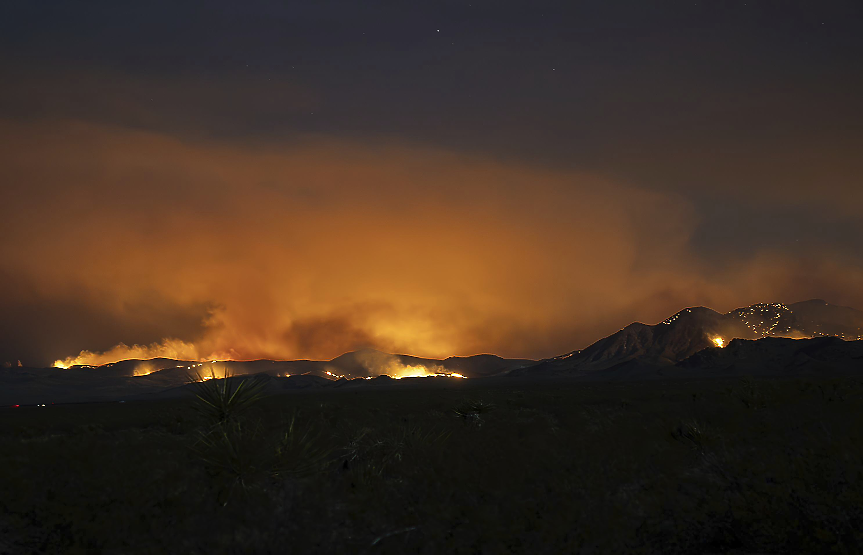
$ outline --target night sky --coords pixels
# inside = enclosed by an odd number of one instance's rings
[[[185,358],[328,358],[362,347],[437,357],[491,352],[506,356],[548,357],[579,348],[635,320],[654,324],[683,307],[702,305],[724,311],[756,302],[814,299],[863,308],[863,2],[850,1],[626,1],[244,2],[4,0],[0,12],[0,360],[42,366],[85,350],[110,353],[90,361],[163,355]],[[155,346],[127,350],[117,344]]]

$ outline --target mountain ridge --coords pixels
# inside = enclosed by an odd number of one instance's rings
[[[462,378],[543,378],[552,377],[609,380],[735,375],[742,373],[780,375],[837,371],[844,373],[863,370],[863,312],[814,299],[788,305],[780,303],[760,303],[722,313],[706,307],[687,307],[653,326],[636,321],[580,350],[543,360],[509,359],[490,354],[433,359],[366,349],[345,353],[330,360],[183,361],[170,359],[126,360],[99,366],[72,366],[67,369],[15,367],[0,369],[0,406],[16,404],[155,398],[188,390],[188,382],[213,377],[255,375],[267,378],[272,391],[326,387],[370,387],[412,382],[414,377],[447,376]]]
[[[754,340],[770,337],[786,337],[794,339],[821,337],[836,337],[843,340],[853,341],[863,339],[863,312],[847,307],[832,305],[818,298],[787,305],[780,303],[760,303],[736,309],[723,314],[706,307],[688,307],[654,325],[635,322],[583,349],[541,361],[529,368],[515,370],[509,375],[579,375],[606,370],[633,360],[652,367],[675,365],[708,348],[726,345],[733,340]]]

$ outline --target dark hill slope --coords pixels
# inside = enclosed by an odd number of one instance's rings
[[[653,326],[640,323],[634,323],[582,350],[544,361],[531,367],[513,371],[510,375],[543,374],[547,375],[566,374],[580,374],[605,370],[635,359],[646,365],[672,365],[691,356],[697,352],[715,345],[714,338],[741,335],[750,335],[742,324],[708,308],[697,307],[683,310],[664,321]]]
[[[518,376],[530,375],[539,376],[569,375],[577,376],[598,372],[626,375],[642,373],[649,369],[676,365],[703,350],[717,346],[714,340],[721,339],[721,344],[726,345],[734,339],[753,340],[768,337],[778,338],[835,337],[848,340],[863,339],[863,312],[850,308],[832,305],[821,300],[812,300],[788,305],[777,303],[761,303],[737,309],[725,314],[702,307],[685,309],[656,325],[634,323],[584,349],[542,361],[531,367],[515,370],[509,375]],[[739,351],[742,357],[749,351]],[[738,351],[727,351],[729,356]],[[626,364],[635,361],[639,364]]]
[[[403,375],[430,373],[456,373],[469,378],[482,378],[506,373],[513,369],[532,365],[535,361],[520,359],[505,359],[492,355],[479,355],[467,357],[453,357],[443,360],[431,359],[366,350],[344,354],[329,361],[274,361],[270,360],[197,362],[166,359],[128,360],[96,367],[88,366],[74,366],[67,369],[53,368],[0,368],[0,406],[6,405],[102,401],[132,398],[152,398],[161,392],[175,391],[166,395],[180,394],[184,385],[198,376],[222,378],[226,376],[263,375],[279,379],[270,385],[292,389],[330,383],[343,376],[349,380],[360,378],[374,378],[382,374]]]
[[[833,305],[819,299],[795,303],[789,306],[794,315],[794,329],[798,330],[805,336],[823,336],[828,335],[836,336],[849,340],[863,340],[863,312],[852,308]]]
[[[863,376],[863,341],[846,341],[836,337],[822,337],[798,340],[786,338],[768,337],[752,341],[735,339],[725,348],[710,348],[699,352],[678,364],[679,369],[690,375],[709,376],[740,375],[763,376],[801,376],[857,374]]]

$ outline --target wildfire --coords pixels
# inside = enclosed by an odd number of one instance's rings
[[[420,365],[415,365],[413,366],[407,366],[403,367],[398,375],[391,375],[395,379],[419,377],[441,377],[466,378],[466,376],[453,372],[449,372],[437,368],[430,370],[424,366]]]
[[[390,376],[397,379],[416,377],[424,377],[435,374],[431,372],[424,366],[420,365],[406,365],[394,371],[395,375]]]
[[[466,376],[453,372],[449,372],[437,367],[431,370],[422,365],[398,365],[389,367],[383,372],[377,375],[382,376],[388,376],[394,379],[399,380],[405,378],[447,377],[466,379]],[[326,369],[324,373],[329,376],[336,379],[349,378],[349,376],[334,373]],[[369,380],[374,379],[375,376],[368,376],[363,379]]]
[[[726,343],[724,338],[717,336],[713,338],[712,337],[712,341],[717,347],[722,348],[724,347]]]
[[[206,365],[209,373],[207,374],[195,370],[194,373],[190,374],[192,381],[201,382],[214,379],[227,379],[232,375],[226,366],[219,368],[215,366],[217,362],[226,362],[213,360],[197,364],[190,365],[185,368],[191,369],[200,367]],[[181,366],[177,368],[184,368]]]
[[[148,346],[140,345],[128,346],[122,343],[107,351],[101,352],[81,351],[79,355],[57,360],[52,364],[54,368],[67,369],[73,366],[91,365],[98,366],[133,359],[147,360],[157,358],[163,358],[181,360],[201,361],[216,358],[231,358],[219,356],[219,353],[214,353],[207,357],[202,357],[196,345],[175,339],[166,339],[159,343],[155,343]]]
[[[146,376],[158,370],[152,363],[146,362],[135,367],[133,374],[134,377]]]

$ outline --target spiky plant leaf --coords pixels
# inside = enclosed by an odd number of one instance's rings
[[[195,384],[195,394],[198,401],[194,408],[212,423],[217,425],[232,421],[241,413],[259,401],[265,394],[266,382],[259,378],[236,378],[226,372],[223,379],[216,378],[213,369],[207,380],[197,372],[192,379]]]
[[[295,414],[291,419],[285,432],[276,447],[275,458],[272,470],[273,476],[293,476],[308,475],[325,468],[330,459],[332,448],[326,444],[320,434],[314,432],[310,426],[301,427]]]

